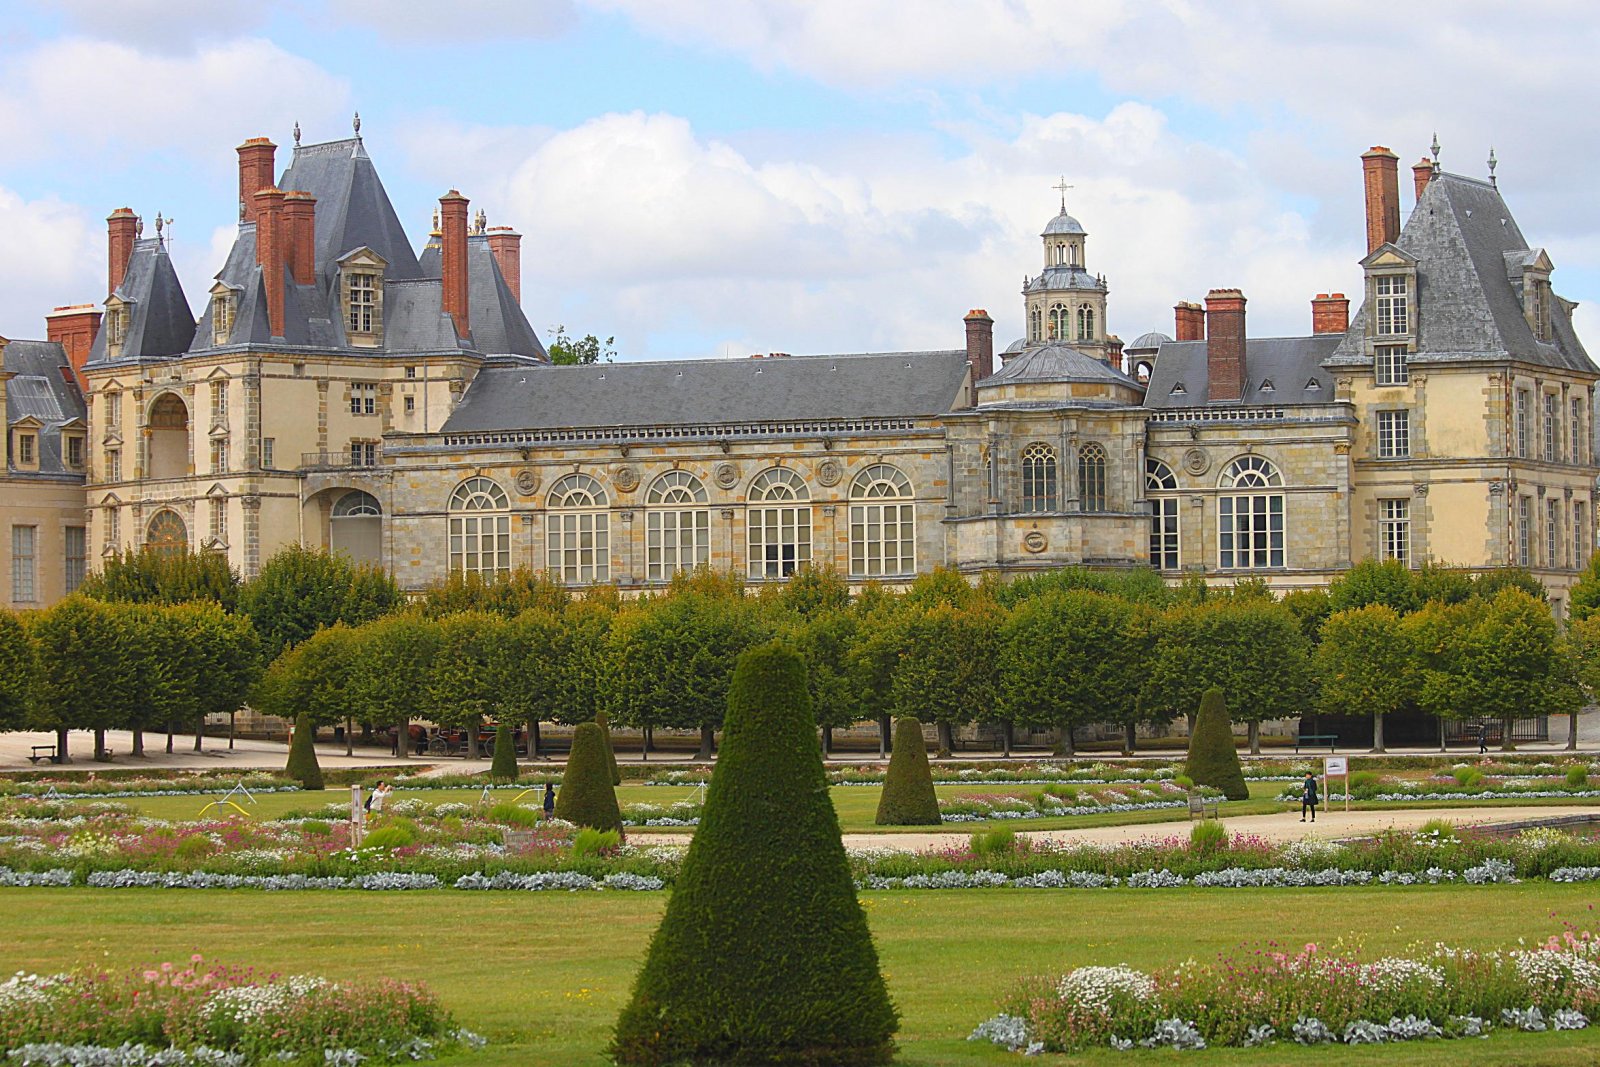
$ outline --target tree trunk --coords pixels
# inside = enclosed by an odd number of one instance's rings
[[[833,727],[830,725],[823,725],[821,729],[821,741],[822,753],[825,759],[831,757],[833,750]]]
[[[892,748],[892,721],[890,716],[881,714],[878,718],[879,734],[879,753],[880,759],[887,758]]]
[[[938,758],[948,758],[953,754],[954,748],[953,726],[947,722],[937,722]]]
[[[1514,719],[1510,717],[1502,719],[1502,732],[1503,730],[1501,749],[1503,751],[1510,752],[1515,751],[1515,745],[1513,741],[1513,729]]]
[[[701,734],[700,745],[696,755],[696,760],[711,760],[715,754],[715,727],[709,724],[702,724],[700,730]]]
[[[1008,719],[1001,722],[1002,755],[1006,758],[1012,757],[1013,739],[1013,722]]]
[[[1374,714],[1374,738],[1371,752],[1376,753],[1386,753],[1384,734],[1384,714],[1379,712]]]
[[[194,753],[203,753],[203,747],[204,715],[202,715],[197,724],[193,749]]]
[[[1439,750],[1442,754],[1447,751],[1447,741],[1446,724],[1443,717],[1438,717],[1438,724]]]
[[[145,757],[144,741],[142,729],[137,727],[132,730],[131,756],[141,758]]]
[[[1072,726],[1057,727],[1056,743],[1054,749],[1054,754],[1058,756],[1071,756],[1075,754]]]
[[[64,727],[58,727],[56,731],[57,759],[57,764],[66,764],[69,760],[69,751],[68,747],[69,735],[68,729]]]
[[[1188,735],[1192,737],[1197,719],[1197,711],[1195,712],[1190,712],[1186,714],[1187,731]]]
[[[229,730],[228,749],[233,750],[235,746],[236,726],[236,721],[237,709],[229,712]]]
[[[1569,712],[1569,736],[1565,746],[1566,750],[1571,751],[1576,750],[1578,746],[1578,737],[1579,719],[1580,711],[1575,709]]]
[[[173,725],[170,721],[166,726],[166,743],[165,748],[166,754],[172,754],[174,750],[173,731]]]
[[[373,738],[373,727],[371,721],[364,721],[361,725],[361,739],[364,744],[372,743]]]
[[[1260,740],[1260,723],[1257,721],[1249,721],[1247,728],[1247,733],[1250,755],[1257,756],[1261,755]]]
[[[528,722],[528,757],[530,761],[539,759],[541,746],[540,723],[537,717],[531,717]]]
[[[480,758],[479,737],[479,732],[481,725],[481,717],[475,721],[469,722],[465,728],[467,748],[467,757],[475,760]]]
[[[648,761],[648,755],[653,746],[653,728],[647,725],[642,728],[641,757],[642,761]]]
[[[352,717],[347,716],[345,722],[345,755],[349,757],[353,756],[353,722]]]
[[[406,759],[409,754],[410,741],[409,718],[405,718],[397,724],[395,752],[397,759]]]
[[[1137,750],[1137,724],[1131,721],[1125,724],[1124,755],[1133,755]]]
[[[105,730],[97,727],[94,731],[94,760],[98,762],[106,762],[108,759],[106,751],[105,738]]]

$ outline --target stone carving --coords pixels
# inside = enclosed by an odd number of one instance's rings
[[[622,492],[631,492],[637,488],[641,479],[637,470],[631,466],[621,466],[614,471],[613,482],[617,489]]]
[[[738,483],[740,475],[739,468],[731,462],[717,463],[713,473],[713,479],[716,485],[723,489],[731,489]]]
[[[1048,549],[1048,539],[1044,533],[1036,529],[1027,533],[1022,540],[1022,546],[1026,552],[1038,554]]]
[[[1413,485],[1413,494],[1418,497],[1426,497],[1430,486],[1426,483],[1417,483]]]
[[[831,487],[838,484],[843,476],[843,466],[835,459],[825,459],[817,466],[817,479],[822,485]]]
[[[515,485],[519,494],[523,496],[532,496],[538,489],[541,483],[540,477],[537,471],[525,468],[517,472],[515,479]]]
[[[1207,452],[1199,448],[1191,448],[1184,452],[1182,459],[1182,465],[1186,472],[1193,476],[1202,476],[1209,470],[1210,462]]]

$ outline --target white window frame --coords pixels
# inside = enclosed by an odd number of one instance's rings
[[[448,505],[448,566],[451,573],[476,573],[490,578],[511,571],[509,498],[503,489],[491,479],[480,476],[465,479],[453,492]]]
[[[1087,513],[1101,513],[1107,511],[1107,473],[1108,459],[1107,450],[1097,442],[1089,442],[1079,448],[1077,459],[1079,483],[1079,511]]]
[[[274,468],[275,438],[271,437],[264,437],[261,442],[261,465],[265,470]]]
[[[1375,333],[1379,336],[1389,337],[1410,335],[1411,331],[1409,300],[1409,276],[1402,274],[1382,274],[1374,277],[1375,307]]]
[[[1531,397],[1529,389],[1519,388],[1515,391],[1514,414],[1514,439],[1515,455],[1520,458],[1528,458],[1530,454],[1531,435],[1530,430]]]
[[[906,577],[916,574],[916,527],[914,493],[910,479],[898,468],[888,464],[876,464],[866,468],[853,480],[850,492],[850,575],[863,578]]]
[[[1406,345],[1382,344],[1375,346],[1375,385],[1380,386],[1397,386],[1409,384],[1408,350]]]
[[[1562,566],[1562,536],[1564,529],[1564,520],[1561,514],[1561,505],[1559,499],[1547,498],[1545,520],[1546,529],[1545,544],[1545,563],[1551,570]]]
[[[1181,546],[1180,499],[1175,496],[1150,496],[1151,515],[1149,534],[1149,552],[1151,565],[1160,570],[1176,570],[1180,566]],[[1176,491],[1179,487],[1174,473],[1164,461],[1146,457],[1146,494]]]
[[[1385,409],[1377,411],[1378,433],[1378,459],[1408,458],[1411,454],[1409,444],[1409,409]]]
[[[12,530],[12,603],[31,604],[37,602],[38,587],[37,576],[38,527],[33,525],[13,525]]]
[[[1388,498],[1379,500],[1379,559],[1386,561],[1393,560],[1409,566],[1411,559],[1411,518],[1409,508],[1410,502],[1409,498]]]
[[[1028,514],[1058,511],[1059,471],[1057,453],[1054,447],[1044,442],[1034,442],[1025,447],[1021,453],[1022,499],[1021,511]]]
[[[772,467],[761,472],[751,481],[746,518],[747,538],[747,574],[751,580],[786,579],[811,562],[812,547],[812,512],[808,487],[798,475],[786,468]]]
[[[212,541],[219,544],[226,544],[226,499],[222,497],[212,497],[209,501],[209,536]]]
[[[85,526],[65,526],[63,530],[63,558],[65,593],[69,596],[78,589],[87,575],[88,555],[88,532]]]
[[[211,474],[225,474],[228,470],[228,439],[224,436],[212,438],[210,442],[210,454]]]
[[[1518,566],[1528,569],[1531,565],[1532,535],[1531,524],[1531,497],[1524,495],[1518,495],[1517,529],[1516,533]]]
[[[1557,421],[1559,398],[1555,393],[1543,392],[1542,399],[1541,417],[1543,422],[1542,457],[1546,462],[1555,462],[1558,454],[1558,444]]]
[[[1050,306],[1048,318],[1049,330],[1048,340],[1063,343],[1067,342],[1071,337],[1072,319],[1070,310],[1065,304],[1057,303]]]
[[[1570,459],[1572,463],[1581,465],[1587,463],[1587,439],[1585,425],[1585,404],[1582,396],[1572,396],[1570,400]]]
[[[1238,493],[1242,489],[1282,489],[1282,477],[1275,465],[1257,455],[1245,455],[1234,460],[1225,468],[1219,481],[1218,520],[1218,564],[1221,569],[1246,570],[1283,568],[1287,565],[1286,542],[1287,538],[1286,499],[1282,492]]]
[[[374,416],[378,414],[377,407],[378,385],[374,382],[350,382],[350,412],[352,416]]]
[[[589,585],[610,581],[609,502],[605,489],[591,476],[575,472],[562,477],[554,484],[547,499],[546,534],[547,574],[554,580],[570,585]]]
[[[679,571],[710,565],[710,554],[708,494],[702,481],[690,472],[679,469],[665,472],[652,483],[646,494],[647,581],[666,581]]]
[[[346,325],[350,334],[365,337],[376,336],[381,330],[381,304],[379,296],[381,288],[381,274],[372,271],[353,269],[344,271],[346,306]]]

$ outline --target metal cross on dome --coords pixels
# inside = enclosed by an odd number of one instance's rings
[[[1060,191],[1061,197],[1061,207],[1060,209],[1062,214],[1066,214],[1065,203],[1065,191],[1075,187],[1065,182],[1064,174],[1059,179],[1058,185],[1051,187]]]

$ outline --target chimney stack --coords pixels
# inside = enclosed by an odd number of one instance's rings
[[[267,302],[270,337],[284,337],[286,283],[285,274],[289,237],[286,231],[284,212],[285,193],[273,186],[256,191],[251,201],[256,221],[256,242],[257,262],[261,268]]]
[[[260,190],[275,187],[274,160],[276,145],[265,137],[254,137],[237,146],[239,162],[239,199],[241,206],[241,223],[256,223],[259,209],[255,197]]]
[[[442,299],[443,310],[452,317],[458,337],[470,337],[470,325],[468,312],[467,239],[468,206],[470,201],[454,188],[439,200],[441,212],[441,239]]]
[[[1397,240],[1400,228],[1400,219],[1398,189],[1398,156],[1385,147],[1375,145],[1362,155],[1366,212],[1367,250],[1369,254],[1382,245]]]
[[[1205,312],[1197,302],[1181,301],[1174,306],[1175,341],[1200,341],[1205,339]]]
[[[1433,164],[1424,156],[1412,167],[1414,178],[1416,200],[1420,202],[1428,184],[1434,176]]]
[[[1312,301],[1313,334],[1345,333],[1349,326],[1349,299],[1342,293],[1318,294]]]
[[[1245,314],[1246,299],[1238,289],[1213,289],[1207,294],[1205,312],[1207,328],[1208,401],[1238,401],[1242,399],[1246,376],[1246,347]]]
[[[972,369],[974,383],[992,375],[994,370],[993,320],[984,309],[971,309],[965,317],[967,362]]]
[[[488,228],[487,235],[489,247],[502,276],[516,301],[520,304],[521,297],[520,278],[520,245],[521,235],[508,226],[496,226]]]
[[[80,389],[87,392],[87,385],[83,371],[102,319],[102,312],[91,304],[55,307],[46,317],[47,341],[62,345]]]
[[[120,207],[107,216],[108,230],[108,296],[116,292],[124,280],[137,236],[139,220],[129,207]]]
[[[295,285],[311,285],[315,279],[315,212],[316,198],[307,191],[289,191],[283,198],[283,217],[286,247],[284,256]]]

